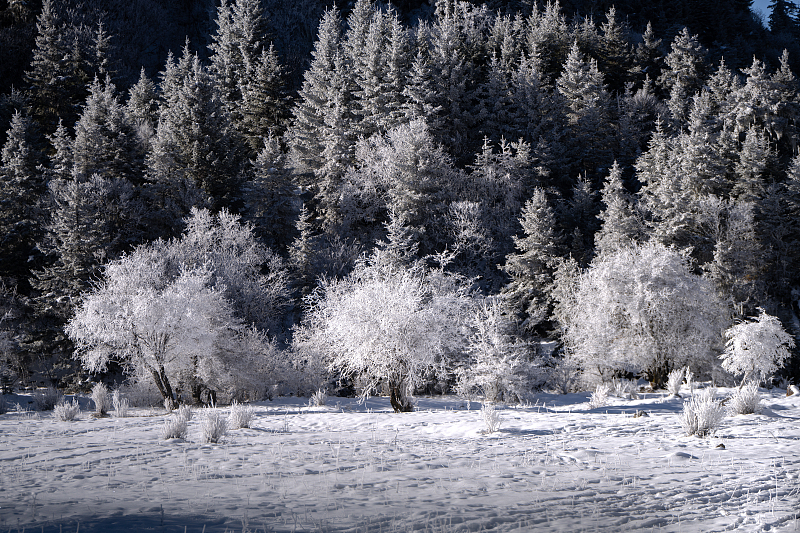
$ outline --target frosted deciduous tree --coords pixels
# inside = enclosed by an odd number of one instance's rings
[[[67,326],[67,331],[76,346],[78,356],[85,367],[93,372],[101,370],[114,358],[139,376],[150,376],[167,402],[174,402],[177,386],[189,393],[198,402],[204,389],[221,390],[236,398],[262,388],[276,350],[266,334],[288,297],[288,281],[279,261],[255,240],[251,227],[240,224],[239,218],[224,211],[215,216],[204,210],[194,210],[182,237],[168,242],[159,241],[136,248],[133,252],[107,264],[98,287],[88,293]]]
[[[777,317],[767,314],[763,309],[759,308],[759,315],[752,320],[745,320],[727,329],[724,334],[727,339],[724,353],[720,356],[723,368],[734,374],[743,374],[741,385],[745,384],[749,379],[757,383],[765,379],[783,365],[795,343],[793,336],[786,332]]]
[[[692,273],[688,257],[653,241],[644,244],[627,246],[612,254],[596,258],[592,265],[575,279],[574,292],[564,297],[562,313],[565,321],[564,340],[566,347],[581,365],[588,377],[607,379],[619,372],[640,372],[658,386],[663,385],[670,370],[684,366],[701,371],[709,371],[714,359],[713,352],[722,344],[722,332],[727,325],[728,315],[725,307],[709,281]]]
[[[66,332],[76,345],[76,355],[87,370],[103,371],[111,360],[117,360],[132,370],[151,377],[171,409],[178,407],[173,387],[182,373],[192,372],[199,358],[214,357],[217,341],[238,326],[220,288],[210,286],[210,273],[204,269],[186,269],[174,280],[160,278],[164,268],[158,269],[159,259],[149,250],[140,250],[106,266],[103,281],[96,290],[86,296],[76,314],[66,326]],[[149,276],[144,275],[147,270],[151,271]]]
[[[469,398],[475,393],[482,394],[486,401],[494,402],[503,401],[520,401],[532,392],[537,378],[541,379],[542,373],[530,359],[531,346],[520,338],[516,333],[516,324],[509,316],[504,308],[502,297],[494,297],[485,300],[476,306],[471,323],[472,333],[469,338],[467,350],[468,358],[456,371],[459,392]]]
[[[445,377],[453,353],[463,348],[466,339],[461,327],[472,300],[462,280],[437,271],[427,271],[421,267],[411,268],[397,268],[390,262],[374,257],[369,261],[362,262],[347,278],[322,280],[318,289],[306,298],[308,310],[301,326],[295,331],[295,343],[300,352],[321,354],[327,362],[329,370],[352,379],[358,384],[361,396],[365,398],[382,384],[388,388],[391,403],[396,413],[413,410],[411,395],[430,376]]]

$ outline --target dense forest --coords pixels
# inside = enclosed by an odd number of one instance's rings
[[[241,399],[333,389],[342,394],[385,392],[397,411],[409,410],[411,393],[455,390],[517,400],[541,386],[565,390],[615,378],[645,377],[658,386],[677,368],[722,381],[754,376],[755,367],[728,371],[737,324],[766,324],[800,334],[800,156],[798,152],[800,23],[794,3],[773,0],[767,22],[752,14],[749,0],[613,1],[458,1],[338,2],[251,0],[19,1],[0,1],[0,146],[0,362],[4,387],[43,384],[79,390],[91,380],[127,378],[153,384],[169,403],[213,392]],[[793,352],[779,372],[786,379],[800,380],[800,358]]]

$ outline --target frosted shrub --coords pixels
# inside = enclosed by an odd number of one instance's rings
[[[687,435],[695,435],[699,437],[705,437],[713,434],[720,427],[725,415],[725,408],[715,398],[715,389],[708,388],[695,395],[689,400],[684,402],[683,410],[680,416],[680,422],[683,429]]]
[[[53,407],[55,419],[62,421],[74,421],[80,412],[80,407],[77,400],[75,399],[68,403],[63,400]]]
[[[162,437],[164,440],[173,439],[184,439],[187,437],[188,429],[188,421],[183,417],[179,415],[170,415],[164,422],[164,426],[162,430]]]
[[[192,420],[194,412],[192,406],[188,405],[180,405],[177,410],[177,415],[183,418],[188,422]]]
[[[104,383],[96,383],[92,389],[91,396],[95,406],[95,416],[105,416],[111,406],[111,398],[108,389]]]
[[[669,372],[666,387],[670,397],[681,397],[679,393],[686,372],[683,367],[679,369],[675,369]]]
[[[738,414],[742,415],[749,414],[757,414],[761,412],[762,407],[760,401],[760,396],[758,392],[758,384],[755,382],[750,382],[735,391],[728,403],[728,412],[733,415]]]
[[[212,409],[207,409],[203,420],[201,426],[203,438],[203,442],[208,443],[217,443],[227,434],[227,426],[225,418],[221,417],[219,412]]]
[[[484,403],[481,409],[481,412],[486,428],[484,432],[488,434],[496,432],[500,428],[501,422],[501,418],[500,414],[492,404]]]
[[[589,404],[590,408],[597,408],[602,407],[606,405],[608,401],[608,396],[610,391],[610,387],[606,384],[601,384],[596,387],[595,393],[594,391],[590,397]]]
[[[635,391],[635,384],[633,381],[626,379],[614,379],[612,383],[614,391],[613,395],[619,398],[635,399],[638,397]]]
[[[227,422],[227,427],[231,429],[249,428],[253,417],[253,411],[252,407],[248,405],[244,405],[234,401],[230,407],[230,411]]]
[[[326,405],[327,399],[327,391],[321,388],[314,392],[308,402],[309,407],[321,407]]]
[[[128,399],[123,397],[119,389],[113,391],[112,396],[112,402],[115,416],[122,418],[127,417],[130,405]]]
[[[48,387],[45,389],[36,391],[33,395],[34,402],[37,410],[42,411],[52,410],[62,399],[63,397],[57,389],[53,387]]]

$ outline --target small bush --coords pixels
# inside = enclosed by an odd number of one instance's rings
[[[96,383],[92,389],[91,396],[95,406],[95,415],[100,416],[106,416],[108,411],[111,406],[111,398],[107,386],[103,383]]]
[[[35,391],[33,395],[34,402],[37,410],[44,411],[53,410],[56,405],[60,403],[64,396],[54,387],[46,387],[48,388]]]
[[[589,401],[589,405],[591,409],[602,407],[606,405],[608,401],[608,396],[610,391],[610,387],[606,384],[600,384],[592,394]]]
[[[204,418],[201,424],[203,442],[208,443],[217,443],[227,434],[227,427],[226,420],[215,409],[206,409]]]
[[[733,415],[757,414],[761,412],[762,408],[760,401],[761,399],[758,390],[758,384],[754,382],[750,382],[737,390],[730,399],[728,403],[728,412]]]
[[[680,389],[687,371],[683,368],[680,369],[675,369],[669,372],[666,387],[670,397],[676,397],[680,398]]]
[[[327,399],[327,391],[321,388],[314,392],[311,396],[309,400],[308,407],[321,407],[326,405]]]
[[[613,390],[613,394],[615,397],[629,399],[637,399],[638,396],[635,390],[637,385],[632,380],[626,379],[612,379]]]
[[[177,415],[184,418],[188,422],[192,420],[194,413],[193,409],[191,405],[180,405],[177,410]]]
[[[113,391],[112,396],[112,402],[115,416],[118,417],[123,418],[128,416],[129,407],[130,407],[128,399],[123,397],[119,389]]]
[[[227,423],[228,428],[232,429],[249,428],[253,417],[253,411],[252,407],[248,405],[244,405],[234,401],[231,405]]]
[[[75,399],[68,403],[63,400],[53,407],[55,419],[62,421],[72,421],[76,419],[80,412],[80,407],[77,400]]]
[[[683,429],[687,435],[695,435],[699,437],[706,437],[714,434],[721,424],[725,416],[725,408],[715,398],[715,390],[712,388],[708,388],[695,395],[689,400],[684,402],[683,410],[680,416],[680,422]]]
[[[500,413],[495,409],[494,405],[488,403],[484,403],[481,409],[481,413],[486,427],[485,432],[489,434],[496,432],[500,427],[502,421]]]
[[[187,438],[188,428],[188,421],[180,415],[170,415],[164,422],[164,426],[162,430],[162,438],[165,440],[176,438],[183,439]]]

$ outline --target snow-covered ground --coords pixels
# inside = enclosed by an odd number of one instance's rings
[[[326,407],[308,408],[302,399],[289,398],[256,404],[253,428],[231,431],[222,444],[202,444],[200,430],[202,413],[196,411],[186,440],[161,440],[164,411],[137,409],[128,418],[91,418],[86,399],[79,421],[57,422],[51,413],[10,412],[0,416],[0,531],[88,532],[347,531],[357,532],[454,531],[681,531],[685,532],[744,531],[800,532],[800,397],[761,389],[765,411],[759,415],[727,417],[715,437],[705,439],[683,436],[678,419],[683,400],[650,393],[637,400],[612,399],[608,406],[590,410],[587,394],[539,395],[534,405],[498,408],[503,422],[498,432],[486,434],[479,403],[467,410],[464,401],[453,397],[419,399],[416,413],[392,414],[387,399],[375,398],[363,405],[349,399],[330,398]],[[633,417],[638,410],[650,416]]]

